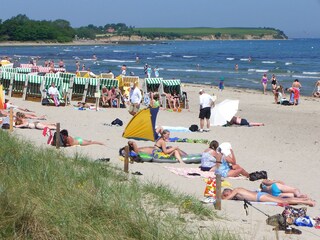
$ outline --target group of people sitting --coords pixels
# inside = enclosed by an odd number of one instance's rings
[[[119,108],[120,106],[121,98],[121,94],[120,90],[113,87],[109,90],[106,86],[102,86],[101,93],[101,98],[102,106],[107,106],[108,104],[111,108],[115,107]]]
[[[306,195],[301,193],[299,189],[286,185],[281,181],[277,181],[264,179],[260,185],[260,191],[251,191],[244,188],[237,188],[233,189],[227,188],[223,190],[222,199],[229,200],[244,200],[260,202],[273,202],[286,205],[291,204],[303,204],[314,207],[316,203]],[[221,175],[223,178],[243,176],[248,178],[250,174],[236,162],[235,155],[230,143],[225,142],[220,144],[215,140],[210,143],[208,148],[202,153],[201,163],[200,167],[202,171],[211,171]]]
[[[284,205],[293,204],[304,204],[310,206],[315,206],[315,202],[306,195],[301,193],[299,189],[287,185],[283,182],[279,181],[264,179],[260,185],[260,191],[251,191],[244,188],[237,188],[233,189],[227,188],[222,191],[222,199],[229,200],[244,200],[262,202],[273,202]],[[250,176],[249,172],[239,165],[237,162],[235,154],[230,143],[226,142],[219,144],[219,142],[214,139],[202,153],[200,169],[203,171],[209,171],[220,175],[225,178],[230,177],[237,177],[242,176],[246,178]],[[161,129],[157,129],[159,136],[154,145],[150,147],[138,147],[135,141],[128,141],[130,152],[130,154],[138,154],[141,152],[152,154],[153,158],[162,159],[174,158],[183,164],[182,157],[188,155],[177,146],[167,146],[170,136],[169,130],[165,130]]]

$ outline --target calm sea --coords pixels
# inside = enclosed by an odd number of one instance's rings
[[[284,87],[289,87],[295,78],[299,79],[302,85],[301,94],[306,95],[311,95],[316,80],[320,79],[320,39],[294,39],[285,41],[236,41],[173,41],[145,44],[129,44],[86,46],[39,46],[17,47],[0,47],[0,56],[8,55],[18,63],[28,63],[31,58],[39,57],[38,64],[42,64],[47,59],[54,60],[56,64],[62,58],[68,71],[73,73],[76,69],[74,61],[78,60],[93,72],[97,74],[111,70],[118,76],[122,64],[127,65],[127,73],[132,72],[140,77],[144,77],[143,67],[146,63],[154,67],[158,66],[160,70],[160,77],[167,79],[181,79],[182,82],[218,85],[220,77],[224,77],[226,86],[255,89],[261,89],[260,79],[265,71],[270,79],[273,73]],[[97,60],[92,59],[93,55],[97,55]],[[138,55],[140,62],[135,62]],[[237,63],[238,71],[234,70]]]

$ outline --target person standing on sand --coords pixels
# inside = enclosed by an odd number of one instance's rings
[[[315,85],[315,89],[313,93],[313,97],[318,97],[319,99],[320,95],[320,80],[318,80]]]
[[[268,74],[264,73],[262,78],[261,81],[263,88],[263,94],[266,94],[267,84],[268,80],[267,75]]]
[[[139,111],[140,107],[140,105],[142,98],[141,92],[139,88],[135,86],[135,84],[134,83],[130,83],[130,91],[129,98],[130,102],[129,113],[133,116]]]
[[[200,109],[199,117],[200,119],[200,132],[206,131],[210,131],[210,125],[211,109],[213,102],[214,104],[214,99],[209,94],[205,93],[203,89],[200,89],[199,93]],[[206,124],[207,128],[208,129],[204,130],[204,122],[206,118]]]

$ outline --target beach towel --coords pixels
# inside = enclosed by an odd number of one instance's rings
[[[196,139],[184,138],[172,137],[174,138],[169,138],[169,142],[179,142],[183,143],[181,142],[190,143],[198,143],[209,144],[210,142],[210,140],[204,139]]]
[[[182,168],[167,166],[164,167],[169,170],[171,172],[177,175],[179,175],[188,178],[197,178],[201,177],[204,178],[208,178],[210,177],[215,178],[215,176],[214,172],[209,172],[201,171],[201,169],[197,167],[198,168]]]
[[[171,132],[191,132],[188,128],[184,127],[167,126],[162,126],[162,128],[170,131]]]

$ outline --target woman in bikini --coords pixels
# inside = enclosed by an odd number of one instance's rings
[[[291,197],[304,198],[309,197],[305,194],[302,194],[299,189],[289,186],[284,184],[284,182],[275,180],[270,180],[264,179],[266,180],[263,180],[260,186],[262,192],[266,192],[272,195],[272,196],[281,197]]]
[[[64,129],[59,133],[62,134],[65,142],[66,147],[71,146],[80,146],[97,145],[105,145],[104,143],[96,141],[91,140],[87,140],[83,139],[80,137],[72,137],[68,135],[68,131]]]
[[[276,197],[269,194],[265,192],[261,192],[251,191],[243,188],[239,188],[231,189],[227,188],[223,190],[222,195],[222,199],[227,200],[238,200],[242,201],[244,200],[256,202],[273,202],[285,205],[295,205],[300,204],[307,205],[311,207],[314,207],[316,203],[312,200],[308,198],[286,198]]]
[[[154,146],[153,153],[153,157],[157,159],[165,159],[172,158],[173,156],[181,163],[183,163],[181,156],[186,155],[186,153],[185,153],[179,149],[180,148],[176,146],[174,147],[167,147],[166,144],[170,136],[170,131],[166,130],[163,130],[161,134],[161,136],[156,142]]]
[[[44,128],[48,128],[52,130],[55,130],[56,128],[56,124],[46,123],[41,122],[30,119],[26,119],[23,113],[19,113],[21,114],[17,114],[15,122],[15,127],[18,128],[23,128],[36,129],[43,130]]]

